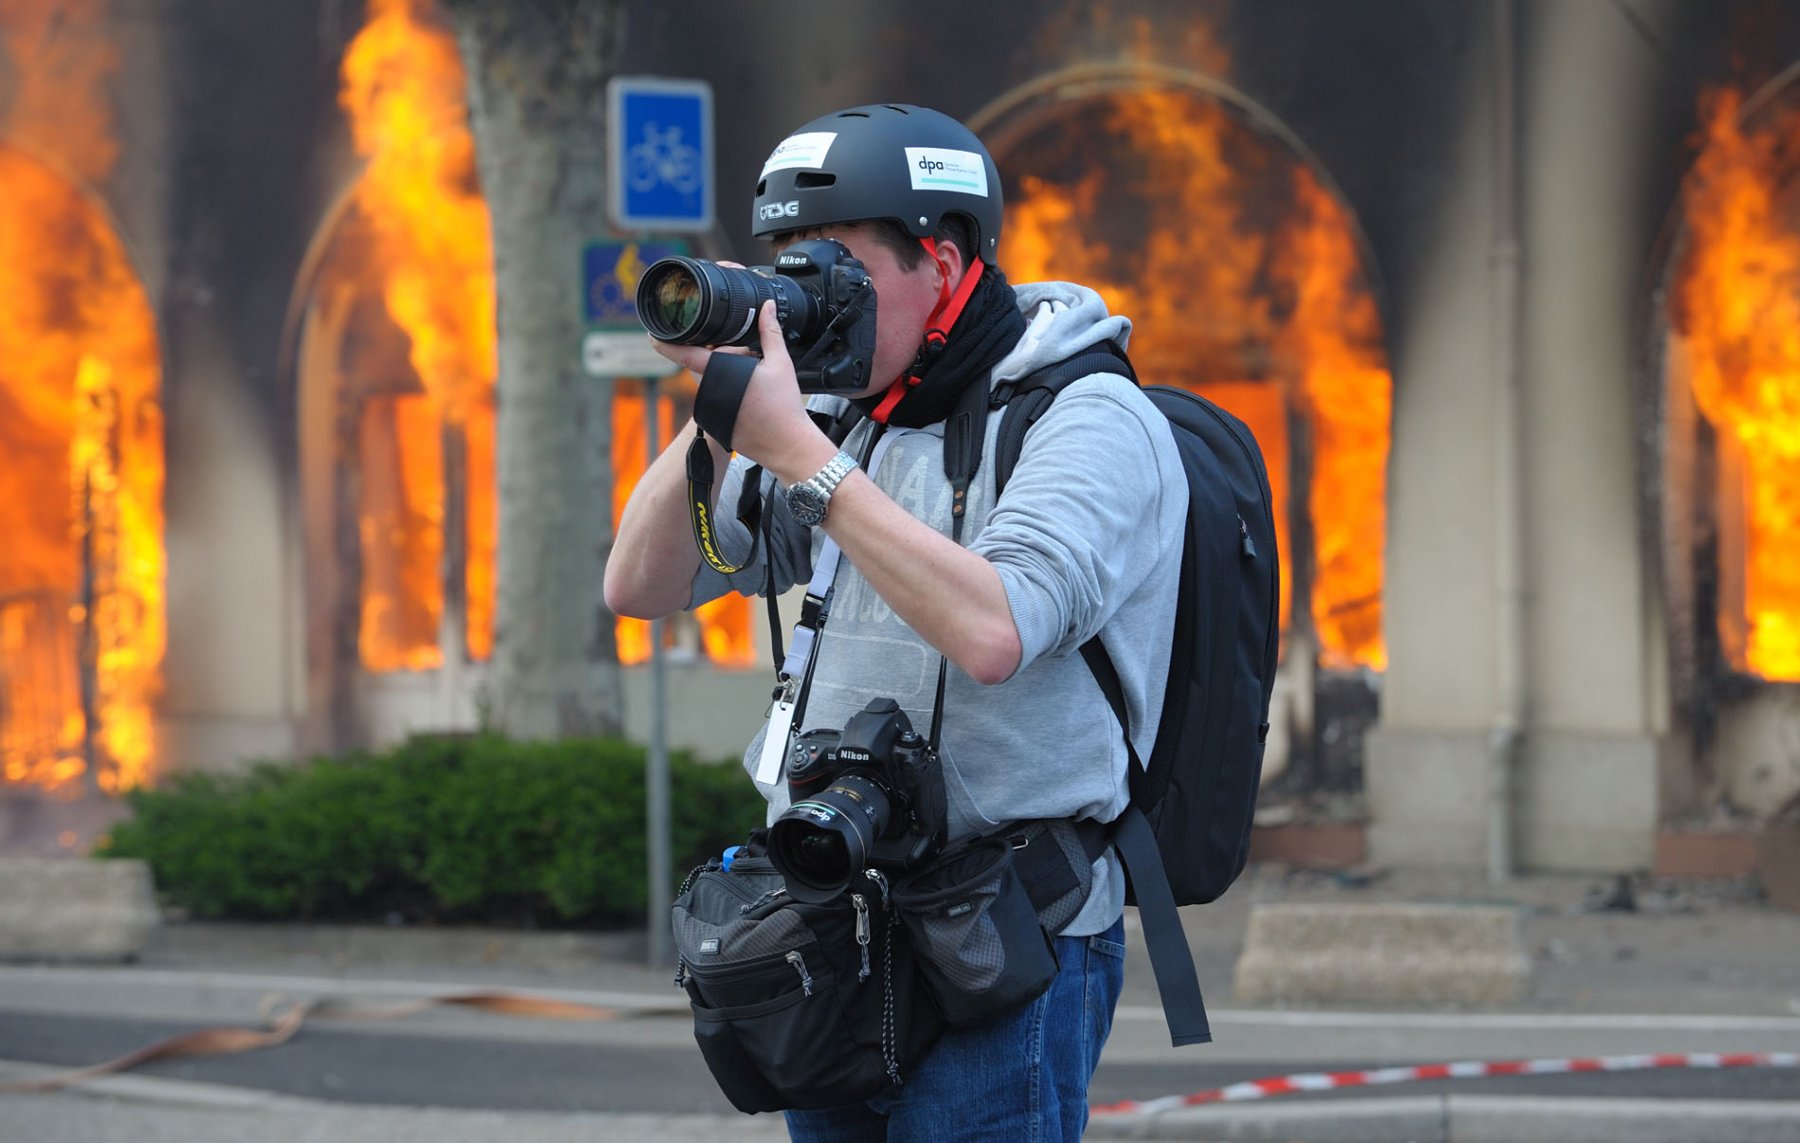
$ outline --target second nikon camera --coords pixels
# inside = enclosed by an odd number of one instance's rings
[[[794,738],[785,769],[791,805],[770,825],[767,853],[794,899],[812,904],[829,901],[845,890],[856,875],[869,866],[901,871],[915,866],[942,849],[947,829],[945,788],[937,754],[912,727],[905,713],[892,698],[877,698],[850,718],[842,730],[810,730]]]
[[[661,259],[649,266],[638,283],[637,304],[640,319],[653,338],[676,345],[759,347],[757,313],[764,302],[773,300],[802,392],[854,392],[868,387],[875,346],[876,297],[866,269],[842,244],[829,238],[793,242],[777,255],[773,266],[739,268],[682,256]]]

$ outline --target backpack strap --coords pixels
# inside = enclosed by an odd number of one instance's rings
[[[1210,1042],[1212,1037],[1192,956],[1151,825],[1142,807],[1153,803],[1152,778],[1133,747],[1128,716],[1118,671],[1097,635],[1081,645],[1080,652],[1119,722],[1129,758],[1128,780],[1132,798],[1122,813],[1109,824],[1086,820],[1075,823],[1090,862],[1114,848],[1121,855],[1141,919],[1145,942],[1174,1046]],[[996,388],[992,404],[1007,407],[996,441],[995,471],[997,500],[1018,460],[1026,434],[1061,391],[1076,380],[1099,373],[1122,374],[1137,384],[1136,372],[1117,344],[1108,341],[1018,380]]]
[[[981,384],[973,382],[966,385],[945,422],[943,454],[943,468],[953,490],[952,511],[953,534],[959,543],[967,505],[967,491],[981,463],[988,417],[991,407],[989,395]]]
[[[1139,909],[1146,949],[1158,987],[1173,1046],[1211,1042],[1212,1036],[1193,960],[1153,830],[1139,802],[1147,774],[1132,746],[1120,680],[1109,658],[1096,639],[1082,646],[1083,654],[1119,720],[1129,756],[1128,780],[1133,796],[1119,816],[1107,824],[1084,819],[1076,825],[1090,861],[1098,859],[1109,848],[1116,848],[1125,866],[1132,896]]]
[[[1132,365],[1117,344],[1109,341],[1097,346],[1091,347],[1015,381],[1007,382],[995,387],[990,402],[993,408],[1007,407],[1007,412],[997,437],[995,459],[996,499],[1005,486],[1018,460],[1026,434],[1061,391],[1074,381],[1100,373],[1123,375],[1136,384],[1138,380]]]

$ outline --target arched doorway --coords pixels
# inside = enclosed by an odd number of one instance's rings
[[[1660,524],[1677,732],[1695,747],[1699,798],[1765,817],[1800,798],[1800,626],[1800,404],[1800,166],[1790,142],[1800,127],[1800,64],[1755,91],[1727,84],[1704,92],[1699,109],[1699,145],[1671,223],[1653,337],[1662,368],[1660,436],[1662,452]]]
[[[975,118],[1006,176],[1007,221],[999,259],[1015,282],[1058,277],[1089,285],[1134,322],[1131,356],[1145,381],[1186,385],[1217,400],[1250,424],[1266,456],[1275,497],[1283,570],[1284,665],[1279,686],[1294,737],[1288,744],[1302,785],[1348,788],[1360,781],[1360,729],[1373,721],[1376,683],[1387,659],[1382,633],[1383,550],[1392,389],[1372,268],[1352,215],[1303,146],[1265,111],[1209,76],[1181,69],[1131,65],[1082,67],[1054,74],[1007,96]],[[1322,720],[1333,705],[1359,741],[1332,758]],[[1271,756],[1270,769],[1278,772],[1289,759]]]
[[[118,791],[148,781],[154,759],[153,706],[160,691],[165,640],[164,457],[160,351],[152,308],[139,275],[104,205],[91,189],[19,145],[0,146],[0,395],[0,631],[0,779],[59,792]]]
[[[321,746],[340,747],[414,730],[472,726],[478,719],[478,682],[494,643],[498,531],[495,285],[488,213],[477,175],[461,59],[443,18],[427,0],[377,0],[344,56],[339,97],[365,168],[320,225],[301,273],[289,324],[307,565],[307,648],[311,737]],[[615,403],[615,484],[626,489],[644,465],[642,394],[622,386]],[[748,601],[734,601],[729,616],[703,615],[698,646],[719,663],[708,625],[724,622],[748,636]],[[621,620],[618,643],[625,663],[648,655],[644,625]],[[747,655],[747,637],[722,644],[735,657]]]

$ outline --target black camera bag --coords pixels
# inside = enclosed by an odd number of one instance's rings
[[[918,993],[919,976],[904,928],[899,924],[879,875],[823,904],[805,904],[788,897],[780,875],[756,844],[739,849],[730,864],[715,860],[691,874],[674,904],[672,918],[678,961],[677,978],[690,997],[700,1051],[719,1086],[735,1107],[745,1112],[837,1106],[872,1097],[900,1084],[903,1074],[937,1038],[943,1026],[933,1005]]]
[[[892,894],[896,910],[914,946],[924,987],[945,1022],[956,1028],[980,1024],[1031,1003],[1049,987],[1058,969],[1050,933],[1044,929],[1028,888],[1014,865],[1014,843],[1006,836],[980,837],[942,854],[924,868],[900,880]]]

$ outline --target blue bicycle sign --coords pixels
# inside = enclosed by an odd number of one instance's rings
[[[618,77],[609,82],[609,201],[613,224],[627,231],[704,231],[713,227],[713,147],[711,87],[703,81],[666,79],[658,77]]]
[[[679,193],[685,195],[692,194],[700,187],[700,150],[683,142],[681,127],[672,127],[663,132],[655,122],[645,122],[643,140],[631,147],[628,159],[628,176],[630,189],[637,192],[650,192],[660,183],[665,183]]]

